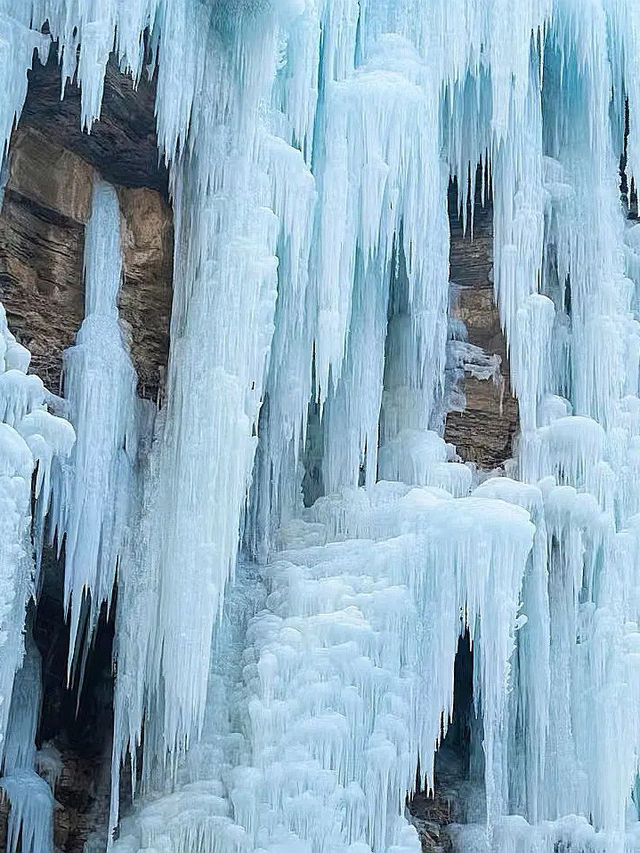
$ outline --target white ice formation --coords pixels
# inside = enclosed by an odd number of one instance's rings
[[[31,639],[27,646],[22,666],[15,678],[11,700],[11,707],[3,754],[3,775],[0,779],[0,788],[10,804],[8,827],[7,849],[13,853],[19,849],[28,853],[53,853],[53,817],[54,801],[52,789],[44,778],[36,772],[36,732],[40,712],[41,690],[41,664],[40,653]]]
[[[64,354],[64,392],[68,405],[68,415],[77,435],[69,466],[56,483],[53,524],[59,541],[65,544],[65,608],[70,614],[70,663],[76,648],[81,619],[85,619],[89,636],[93,633],[103,601],[110,605],[118,560],[122,552],[136,453],[136,376],[118,320],[117,300],[122,276],[122,256],[118,197],[114,188],[98,181],[93,188],[91,215],[85,231],[85,318],[78,332],[76,344]]]
[[[66,537],[66,590],[73,639],[69,662],[80,661],[117,573],[116,680],[110,845],[120,853],[401,853],[420,850],[417,833],[405,815],[405,795],[414,789],[417,759],[433,784],[433,757],[453,709],[454,663],[459,636],[468,628],[474,651],[475,744],[484,780],[483,814],[450,832],[458,851],[626,853],[640,850],[640,227],[619,197],[619,157],[625,146],[628,178],[640,176],[640,3],[630,0],[0,0],[0,133],[5,151],[26,94],[28,68],[57,42],[62,84],[79,81],[85,130],[98,120],[109,53],[134,80],[157,69],[157,129],[161,156],[169,163],[175,227],[174,293],[166,402],[155,417],[135,397],[136,379],[116,315],[121,263],[117,194],[98,183],[86,237],[87,316],[65,363],[69,418],[79,433],[46,411],[43,384],[27,373],[28,357],[0,320],[0,734],[6,730],[12,686],[23,655],[22,629],[51,502],[50,529]],[[457,178],[464,224],[477,190],[494,202],[494,293],[509,351],[512,390],[518,399],[521,433],[505,477],[477,478],[442,438],[449,369],[490,377],[498,370],[450,328],[447,188]],[[21,702],[23,742],[1,741],[7,754],[24,756],[3,782],[29,850],[45,850],[45,791],[33,770],[31,707]],[[130,813],[119,821],[119,770],[126,761],[144,789]],[[30,545],[31,477],[36,461],[38,501]],[[475,188],[478,163],[487,185]]]

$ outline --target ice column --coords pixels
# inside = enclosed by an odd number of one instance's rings
[[[24,853],[53,853],[53,820],[54,798],[48,783],[35,772],[35,760],[36,756],[35,739],[41,704],[41,655],[30,637],[26,641],[27,650],[22,666],[16,676],[11,703],[11,708],[3,759],[3,774],[0,778],[0,787],[10,804],[8,828],[7,850],[13,853],[19,849]]]
[[[276,72],[278,8],[256,15],[218,17],[199,4],[188,4],[176,10],[178,28],[163,30],[159,64],[167,63],[159,81],[160,124],[176,121],[174,88],[164,74],[179,66],[179,73],[201,75],[201,85],[195,91],[190,140],[173,172],[176,243],[173,304],[166,408],[151,462],[155,493],[145,506],[141,524],[149,545],[140,579],[141,601],[126,601],[122,618],[127,638],[135,636],[134,645],[118,654],[123,691],[118,687],[116,723],[124,752],[125,740],[138,737],[145,720],[146,770],[164,766],[166,753],[181,750],[202,730],[213,628],[221,612],[227,583],[234,573],[242,514],[249,488],[272,337],[277,289],[277,243],[280,223],[271,208],[273,189],[264,159],[267,129],[258,106],[269,93]],[[132,707],[125,686],[131,681],[144,685],[140,702]],[[271,152],[280,168],[289,151],[283,146]],[[131,620],[140,609],[147,614],[140,632]],[[184,28],[195,37],[195,46],[183,38]]]
[[[92,210],[85,237],[85,317],[77,336],[77,342],[64,355],[64,387],[71,421],[76,429],[77,440],[68,469],[57,484],[55,523],[60,544],[64,536],[65,554],[65,609],[70,613],[71,625],[69,664],[73,662],[77,640],[90,637],[97,623],[102,602],[110,603],[118,561],[121,554],[130,508],[129,503],[136,451],[135,415],[136,376],[119,321],[117,302],[122,275],[122,256],[118,197],[114,187],[98,181],[93,189]]]

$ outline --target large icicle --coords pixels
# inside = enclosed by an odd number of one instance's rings
[[[136,450],[135,417],[136,377],[118,320],[117,300],[122,276],[122,258],[119,203],[115,188],[98,181],[93,189],[92,210],[85,237],[85,318],[78,333],[75,346],[66,351],[64,358],[64,388],[77,438],[69,468],[60,479],[57,487],[55,523],[59,540],[65,544],[65,609],[71,616],[69,663],[73,661],[79,632],[84,631],[90,638],[98,619],[102,602],[110,602],[130,509],[129,504]],[[89,611],[83,615],[83,604]]]
[[[24,853],[53,853],[53,822],[54,800],[52,791],[48,783],[35,772],[36,747],[35,741],[41,703],[41,658],[33,640],[28,637],[26,654],[21,668],[16,676],[11,704],[11,709],[3,760],[3,774],[0,778],[0,788],[10,803],[7,850],[13,853],[19,849]]]

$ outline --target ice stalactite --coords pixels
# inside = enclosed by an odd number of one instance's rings
[[[12,853],[18,850],[34,853],[38,851],[49,853],[53,850],[53,821],[54,799],[50,788],[46,781],[33,770],[16,769],[13,773],[0,779],[0,785],[11,806],[8,825],[7,848]]]
[[[212,635],[236,561],[240,517],[249,486],[257,441],[256,430],[266,377],[276,308],[278,219],[270,208],[274,189],[265,165],[278,158],[263,149],[271,143],[258,116],[258,106],[276,69],[277,17],[267,16],[265,33],[252,18],[231,23],[232,32],[225,31],[203,6],[189,4],[176,12],[191,31],[208,40],[212,61],[192,69],[203,76],[193,111],[191,146],[174,170],[174,204],[178,250],[174,274],[174,297],[166,408],[152,453],[153,489],[139,523],[150,549],[140,557],[149,565],[142,577],[145,619],[134,649],[121,651],[122,675],[143,685],[136,705],[117,686],[116,731],[120,758],[140,738],[144,722],[147,773],[179,751],[203,730]],[[192,44],[168,39],[159,48],[190,63]],[[282,215],[288,215],[298,186],[293,180],[290,189],[279,187]],[[139,629],[129,621],[138,604],[132,600],[121,614],[125,632],[130,636]],[[229,324],[229,315],[246,317],[245,324]],[[236,57],[234,38],[247,40]]]
[[[32,451],[20,432],[24,419],[44,408],[45,390],[36,376],[26,376],[30,358],[29,351],[15,340],[8,327],[4,308],[0,306],[0,462],[0,523],[2,530],[0,537],[0,586],[2,590],[0,613],[0,750],[3,750],[14,676],[20,666],[24,650],[22,630],[27,602],[33,590],[35,571],[29,537],[31,514],[31,477],[35,463]],[[49,39],[29,28],[29,14],[15,16],[12,2],[5,1],[0,6],[0,19],[3,35],[0,47],[2,54],[2,82],[3,96],[0,108],[0,135],[3,168],[12,127],[23,106],[27,90],[27,70],[31,67],[35,50],[44,61],[48,55]],[[41,449],[46,445],[47,425],[52,424],[47,418],[39,432]],[[35,434],[31,444],[39,441]]]
[[[122,256],[118,197],[114,188],[98,181],[93,188],[91,217],[86,227],[84,261],[85,289],[85,318],[78,332],[76,344],[64,354],[64,391],[70,419],[75,428],[77,439],[69,464],[56,480],[52,524],[61,547],[64,538],[65,560],[65,608],[70,616],[69,666],[78,650],[78,639],[90,639],[97,623],[102,603],[110,604],[118,563],[123,550],[125,532],[131,510],[129,502],[136,457],[136,376],[118,319],[117,301],[122,275]]]
[[[249,485],[256,445],[256,430],[271,341],[276,297],[278,220],[269,206],[271,195],[266,173],[235,142],[245,136],[253,147],[261,140],[246,112],[237,106],[242,80],[229,75],[230,47],[212,36],[216,59],[206,65],[202,96],[203,101],[223,82],[223,90],[212,104],[195,111],[195,145],[176,176],[175,203],[178,246],[183,247],[175,270],[175,288],[166,411],[158,450],[156,518],[152,521],[154,542],[151,558],[158,582],[157,630],[151,644],[149,685],[163,685],[164,696],[156,697],[162,709],[159,736],[171,749],[177,749],[201,729],[207,685],[208,657],[214,623],[220,612],[226,585],[233,573],[238,545],[238,523]],[[259,40],[253,51],[249,32],[245,71],[253,83],[270,78],[272,55]],[[228,325],[229,313],[247,318],[244,324]],[[224,503],[201,517],[201,506],[214,507],[224,494]],[[182,617],[187,610],[192,615],[187,624]],[[259,86],[252,97],[259,100]],[[181,576],[174,570],[182,564]]]
[[[36,748],[35,741],[41,702],[41,663],[40,654],[33,640],[29,638],[23,663],[15,679],[3,759],[3,774],[0,778],[0,788],[10,804],[7,845],[7,849],[13,853],[19,849],[25,853],[53,853],[53,820],[54,800],[52,791],[47,781],[36,772]]]

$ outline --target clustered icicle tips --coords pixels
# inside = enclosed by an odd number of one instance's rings
[[[117,325],[119,212],[113,189],[97,186],[87,237],[87,316],[66,364],[70,416],[79,433],[46,411],[43,384],[27,373],[28,355],[0,324],[0,501],[0,695],[8,696],[23,653],[21,631],[53,491],[55,525],[68,539],[66,588],[74,635],[90,603],[89,632],[118,572],[117,656],[111,830],[117,828],[119,765],[144,742],[142,776],[146,791],[176,790],[123,820],[113,849],[179,851],[417,851],[418,837],[403,816],[403,795],[413,784],[416,753],[428,767],[451,703],[456,639],[467,624],[474,644],[475,748],[483,747],[485,809],[453,834],[458,850],[626,852],[639,850],[640,673],[638,669],[640,461],[639,336],[640,226],[625,219],[619,196],[617,158],[626,141],[629,179],[640,170],[636,116],[640,114],[640,13],[632,0],[281,0],[202,3],[197,0],[0,0],[0,129],[4,148],[23,103],[34,49],[42,62],[56,40],[63,86],[75,78],[82,88],[82,125],[98,120],[109,53],[135,78],[156,67],[159,151],[170,164],[176,231],[174,298],[166,407],[154,418],[134,399],[135,377]],[[506,476],[479,483],[440,436],[446,405],[448,270],[447,183],[455,176],[464,224],[475,199],[477,162],[494,208],[494,285],[522,419],[519,444]],[[24,798],[38,781],[29,757],[4,785],[28,839],[45,830],[38,797]],[[35,566],[29,541],[30,481],[38,461]],[[240,528],[246,546],[234,585]],[[301,484],[309,495],[325,494],[304,510]],[[106,396],[92,404],[94,374]],[[0,735],[10,712],[0,704]]]
[[[287,826],[318,849],[328,842],[339,847],[366,840],[375,851],[392,844],[397,829],[379,804],[387,801],[399,817],[406,792],[415,776],[416,755],[424,756],[429,783],[433,785],[433,768],[428,764],[440,736],[442,711],[451,712],[453,704],[451,670],[465,608],[473,639],[480,623],[483,663],[478,675],[485,726],[494,732],[505,715],[506,694],[504,686],[513,645],[520,587],[534,532],[526,510],[499,500],[471,497],[458,501],[437,490],[414,489],[403,495],[390,483],[381,482],[369,492],[369,503],[351,516],[360,534],[378,541],[352,539],[356,533],[348,521],[340,526],[344,541],[309,548],[323,525],[293,526],[296,551],[284,551],[264,573],[267,586],[266,608],[249,623],[243,673],[250,720],[249,733],[255,769],[251,789],[244,784],[245,775],[237,771],[231,797],[238,821],[249,831],[255,848],[285,842]],[[342,500],[319,506],[328,536],[352,497],[347,493]],[[485,739],[487,777],[493,779],[502,744],[492,744]],[[278,827],[270,837],[267,829],[272,811],[278,814]]]

